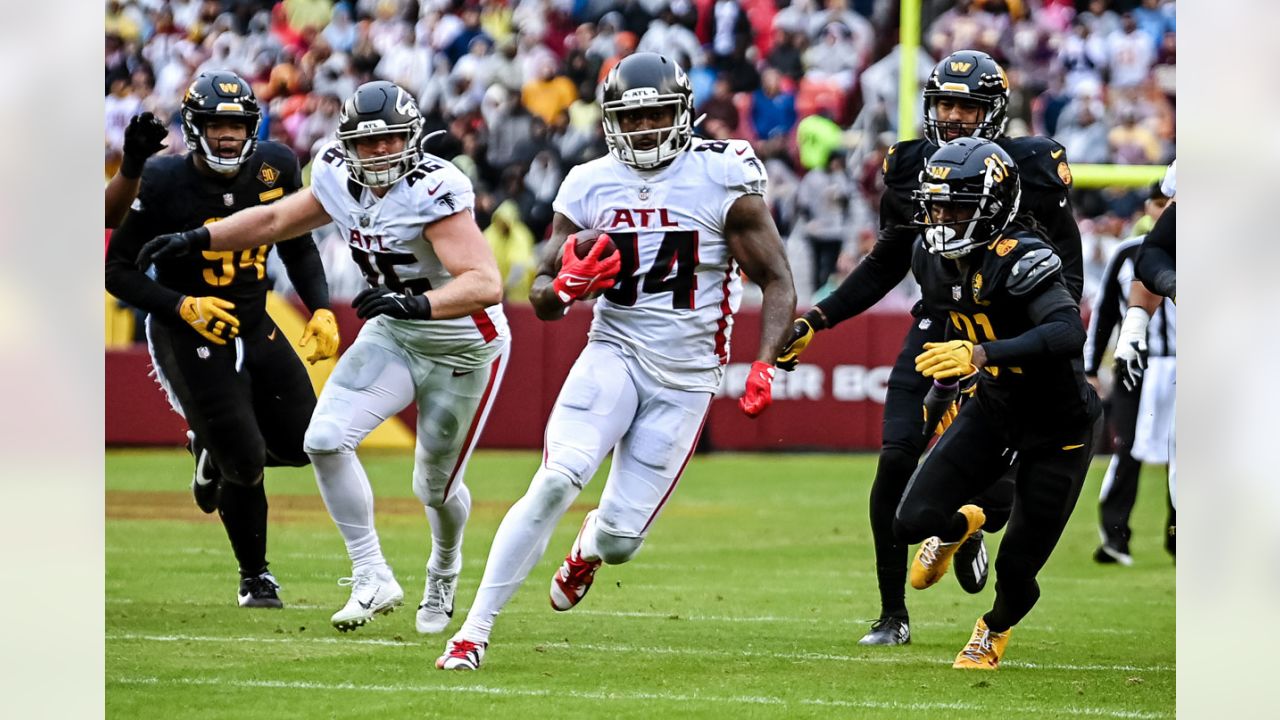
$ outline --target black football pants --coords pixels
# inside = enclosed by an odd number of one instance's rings
[[[915,357],[921,353],[925,342],[942,342],[945,338],[945,323],[939,319],[915,317],[889,378],[883,416],[882,447],[870,497],[870,517],[876,560],[877,579],[881,602],[881,615],[906,616],[905,593],[909,546],[896,538],[893,528],[895,513],[909,481],[930,438],[923,434],[923,401],[932,381],[915,371]],[[982,497],[972,500],[987,513],[986,530],[994,532],[1003,527],[1008,518],[1013,495],[1012,478],[989,488]]]
[[[1105,543],[1114,547],[1127,549],[1131,533],[1129,520],[1136,501],[1141,465],[1131,454],[1135,435],[1141,385],[1133,390],[1126,390],[1121,383],[1116,381],[1110,399],[1109,428],[1113,438],[1114,454],[1104,477],[1099,500],[1099,513],[1101,530]]]
[[[909,483],[895,516],[895,533],[902,543],[916,543],[936,534],[946,543],[960,539],[966,530],[966,520],[957,509],[1002,479],[1009,467],[1005,453],[1011,443],[1018,452],[1012,512],[995,560],[996,596],[992,610],[984,616],[990,629],[1000,632],[1014,625],[1030,611],[1040,595],[1036,575],[1048,560],[1074,508],[1087,473],[1096,434],[1101,432],[1101,418],[1089,419],[1031,441],[1010,440],[1011,433],[979,402],[968,402]]]
[[[316,400],[309,377],[289,341],[266,315],[252,326],[242,325],[241,339],[222,346],[212,344],[186,325],[175,326],[149,319],[148,327],[150,345],[161,379],[178,403],[199,444],[206,448],[222,478],[218,511],[244,577],[255,575],[266,570],[267,500],[262,484],[264,466],[304,466],[310,461],[303,449],[303,440]]]

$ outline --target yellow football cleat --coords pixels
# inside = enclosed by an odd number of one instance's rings
[[[915,554],[909,572],[910,585],[916,589],[924,589],[933,585],[946,574],[954,554],[965,541],[980,529],[985,522],[985,515],[982,509],[975,505],[964,505],[959,510],[967,519],[968,527],[965,535],[956,542],[944,543],[936,536],[930,537],[923,542]]]
[[[979,670],[997,670],[1003,655],[1013,628],[998,633],[991,631],[987,626],[984,619],[979,617],[970,640],[963,650],[957,656],[952,668]]]

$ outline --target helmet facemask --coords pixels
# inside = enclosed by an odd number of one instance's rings
[[[182,112],[184,141],[188,149],[200,156],[210,170],[223,175],[234,175],[253,153],[256,148],[260,117],[258,113],[244,111],[240,103],[220,103],[216,112],[204,112],[187,109]],[[208,123],[215,120],[239,122],[246,127],[246,136],[239,154],[231,157],[221,156],[216,150],[217,138],[211,143],[206,131]]]
[[[689,147],[693,135],[692,118],[693,110],[690,96],[676,93],[660,94],[655,88],[636,88],[625,92],[620,100],[604,102],[602,106],[603,124],[606,142],[612,155],[625,164],[640,169],[652,169],[670,161]],[[622,130],[620,115],[626,112],[639,109],[651,109],[659,107],[671,107],[673,111],[673,124],[666,126],[628,132]],[[657,135],[657,144],[651,149],[639,149],[634,145],[638,138]]]
[[[406,175],[420,160],[419,142],[423,123],[419,117],[405,123],[388,125],[381,120],[362,122],[356,130],[346,132],[338,131],[337,136],[344,146],[349,177],[360,186],[375,188],[389,187]],[[400,151],[371,157],[361,158],[357,150],[357,140],[392,134],[404,136],[405,144]]]
[[[994,141],[1003,135],[1007,119],[1005,111],[1005,100],[999,97],[994,99],[970,95],[965,92],[942,90],[926,90],[924,94],[924,106],[925,110],[924,127],[926,137],[939,147],[949,141],[944,135],[947,128],[956,127],[961,131],[959,137],[970,136]],[[961,123],[937,120],[937,100],[947,98],[957,101],[977,103],[985,107],[986,111],[976,124]]]
[[[921,189],[912,193],[919,209],[916,222],[924,227],[924,243],[929,252],[952,260],[964,257],[977,246],[991,242],[1003,232],[1017,212],[1020,199],[1020,189],[1015,189],[1009,208],[992,190],[999,167],[991,164],[983,178],[982,192],[954,191],[948,182],[922,182]],[[945,222],[938,220],[940,204],[972,209],[971,213],[962,219]]]

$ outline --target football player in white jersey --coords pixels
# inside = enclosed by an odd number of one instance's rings
[[[320,492],[347,545],[354,573],[338,583],[351,586],[350,601],[331,618],[340,631],[352,630],[403,602],[403,593],[382,554],[374,525],[371,486],[354,450],[382,421],[415,401],[418,413],[413,489],[425,507],[433,535],[425,592],[415,620],[419,633],[441,632],[450,620],[461,559],[461,542],[472,502],[462,476],[502,379],[510,336],[500,304],[502,283],[491,249],[472,217],[474,194],[469,179],[450,163],[419,150],[423,122],[412,96],[389,81],[366,82],[343,105],[336,140],[321,148],[313,165],[311,189],[189,232],[160,236],[143,248],[139,262],[200,251],[217,252],[268,245],[335,221],[349,240],[353,256],[372,286],[354,299],[358,316],[368,320],[354,344],[343,354],[322,392],[305,437],[305,448],[315,468]]]
[[[439,669],[478,669],[497,616],[542,555],[556,524],[611,450],[614,458],[599,507],[588,514],[570,551],[549,585],[552,608],[569,611],[585,596],[600,565],[625,563],[637,552],[688,463],[728,358],[730,332],[741,293],[740,269],[763,289],[761,342],[740,405],[753,418],[770,405],[775,353],[784,343],[796,297],[783,246],[764,200],[767,179],[763,166],[745,141],[701,142],[693,139],[692,96],[688,77],[672,60],[653,53],[636,53],[622,60],[604,79],[603,122],[610,154],[570,170],[554,203],[553,232],[530,295],[537,312],[544,321],[561,318],[570,304],[606,289],[596,304],[588,343],[569,374],[549,418],[543,460],[526,494],[508,512],[495,536],[479,591],[464,623],[435,664]],[[603,235],[579,258],[577,232],[606,232],[617,250],[606,257]]]

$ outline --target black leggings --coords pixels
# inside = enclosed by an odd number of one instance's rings
[[[1101,430],[1101,418],[1087,419],[1035,442],[1017,442],[1018,466],[1014,481],[1015,500],[1007,528],[996,557],[996,595],[992,610],[985,617],[989,628],[1000,632],[1016,624],[1031,610],[1040,595],[1036,577],[1056,545],[1076,503],[1090,464],[1095,438]],[[965,531],[965,517],[957,512],[959,507],[1000,480],[1008,467],[1005,452],[1010,442],[1007,430],[980,401],[967,403],[942,439],[911,480],[897,510],[894,526],[896,537],[903,543],[915,543],[935,535],[946,541],[958,540]]]

